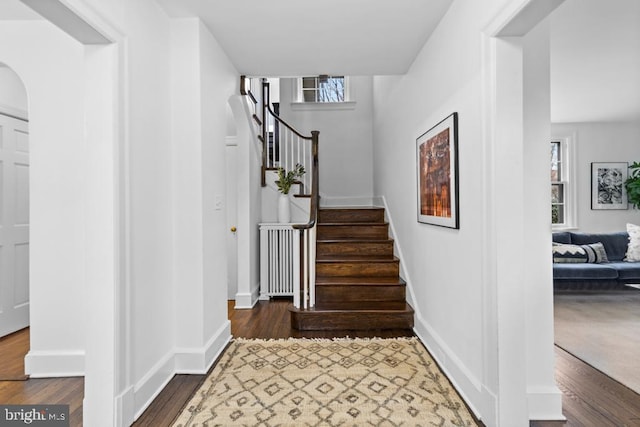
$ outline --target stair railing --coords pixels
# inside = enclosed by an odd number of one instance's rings
[[[261,118],[254,114],[254,119],[261,127],[261,133],[259,138],[262,144],[262,168],[261,175],[262,185],[266,187],[266,173],[270,170],[274,171],[281,167],[288,171],[293,170],[298,163],[304,167],[305,173],[297,183],[299,190],[295,197],[305,197],[310,199],[309,219],[306,223],[292,224],[292,228],[300,232],[294,234],[294,248],[299,251],[299,256],[294,256],[293,274],[295,278],[293,294],[293,305],[297,308],[312,308],[315,304],[315,274],[317,221],[319,205],[319,180],[318,153],[319,131],[312,131],[310,136],[303,135],[283,120],[274,112],[270,99],[270,86],[266,79],[262,79],[262,105]],[[241,76],[241,93],[248,96],[257,104],[251,91],[245,89],[246,78]]]

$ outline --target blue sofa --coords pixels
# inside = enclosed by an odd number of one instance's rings
[[[640,284],[640,262],[628,262],[624,261],[628,243],[628,232],[602,233],[598,234],[565,232],[555,232],[553,236],[553,242],[578,245],[585,245],[602,242],[609,262],[597,263],[553,263],[554,290],[633,290],[626,284]]]

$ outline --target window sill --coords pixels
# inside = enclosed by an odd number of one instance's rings
[[[295,111],[323,110],[354,110],[356,105],[356,101],[346,101],[344,102],[328,102],[324,103],[312,102],[291,102],[291,109]]]

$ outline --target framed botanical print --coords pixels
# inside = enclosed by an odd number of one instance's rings
[[[624,162],[595,162],[591,164],[591,189],[591,208],[597,210],[628,209],[627,193],[624,184],[628,175],[628,163]]]

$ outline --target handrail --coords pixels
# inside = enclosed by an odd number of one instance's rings
[[[294,234],[297,243],[293,245],[299,248],[299,257],[295,257],[296,261],[292,266],[297,282],[294,286],[294,307],[299,308],[307,308],[315,306],[315,283],[316,237],[319,206],[319,173],[318,158],[319,130],[311,131],[311,136],[303,135],[284,120],[272,108],[270,97],[270,84],[262,78],[262,94],[260,102],[256,102],[251,90],[247,90],[246,83],[251,81],[244,76],[241,76],[240,88],[242,96],[249,96],[254,102],[254,119],[261,127],[261,131],[258,137],[262,143],[262,159],[261,172],[262,186],[266,186],[266,171],[282,167],[289,170],[299,163],[307,170],[308,174],[301,178],[299,184],[301,189],[306,188],[310,189],[310,203],[309,218],[306,223],[296,224],[290,224],[291,228],[300,232]],[[256,114],[262,114],[259,119]]]
[[[265,105],[267,110],[273,118],[283,125],[288,129],[299,137],[306,140],[312,140],[312,136],[308,136],[303,135],[282,119],[271,109],[270,92],[269,88],[270,84],[268,82],[264,82],[263,85],[267,90],[265,92]],[[313,136],[313,132],[319,132],[317,131],[311,131]]]
[[[270,84],[267,82],[263,82],[264,105],[271,116],[277,121],[300,138],[306,140],[310,140],[312,144],[312,176],[310,214],[309,221],[304,224],[292,224],[293,229],[304,230],[313,228],[317,219],[317,213],[319,201],[319,180],[318,153],[319,131],[315,130],[311,132],[311,136],[304,136],[276,114],[271,108],[270,95]],[[265,139],[266,142],[266,135],[264,135]]]
[[[312,139],[312,182],[310,206],[310,214],[309,221],[305,224],[295,224],[291,226],[295,229],[302,230],[313,228],[316,224],[319,205],[319,178],[318,155],[318,151],[319,131],[312,131],[311,141]]]

